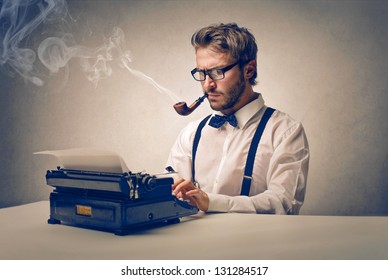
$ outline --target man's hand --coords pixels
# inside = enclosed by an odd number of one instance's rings
[[[190,205],[195,206],[199,209],[203,211],[207,211],[209,207],[209,200],[208,196],[205,192],[198,188],[194,186],[194,185],[191,181],[187,181],[183,179],[177,179],[172,186],[173,193],[175,196],[184,200],[188,200]]]

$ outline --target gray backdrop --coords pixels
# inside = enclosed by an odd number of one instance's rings
[[[92,147],[108,149],[121,154],[131,171],[162,172],[170,148],[179,132],[189,121],[203,117],[210,111],[206,102],[189,117],[178,116],[171,106],[180,99],[190,103],[201,95],[201,86],[190,77],[190,70],[195,67],[195,56],[189,40],[193,32],[204,25],[219,22],[235,22],[250,29],[258,41],[259,51],[258,57],[259,83],[254,89],[262,93],[267,104],[287,113],[304,123],[311,149],[311,159],[306,200],[300,214],[327,215],[384,215],[388,213],[387,165],[388,137],[387,57],[388,1],[115,1],[78,1],[56,2],[50,9],[45,5],[31,9],[23,20],[16,6],[3,14],[1,34],[3,42],[0,55],[1,111],[0,128],[1,132],[0,207],[7,207],[47,199],[51,190],[45,183],[45,171],[57,167],[54,159],[32,155],[38,150]],[[152,81],[169,90],[170,94],[154,86]],[[11,24],[13,19],[25,29]],[[11,33],[5,33],[6,28],[11,26]]]

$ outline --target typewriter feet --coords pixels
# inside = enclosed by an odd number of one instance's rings
[[[180,223],[180,218],[176,218],[168,220],[167,219],[167,224],[176,224]]]
[[[47,222],[49,223],[47,224],[60,224],[61,222],[62,221],[53,218],[49,218]]]

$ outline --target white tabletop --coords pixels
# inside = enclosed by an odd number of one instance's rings
[[[218,260],[265,259],[269,260],[288,259],[324,259],[388,259],[388,217],[319,216],[286,216],[243,214],[199,214],[195,216],[183,218],[181,223],[135,232],[126,236],[117,236],[111,233],[61,225],[47,225],[49,213],[49,201],[43,201],[20,206],[0,209],[0,259],[7,260],[34,259],[87,259],[91,260],[100,259],[134,259],[138,260],[155,259],[171,260],[176,259]]]

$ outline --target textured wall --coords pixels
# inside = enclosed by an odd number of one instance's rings
[[[387,48],[388,5],[385,1],[125,1],[70,1],[48,8],[30,10],[25,19],[9,10],[1,16],[1,34],[3,42],[0,54],[1,163],[0,174],[0,208],[47,199],[51,189],[45,185],[44,172],[57,166],[54,160],[32,155],[34,151],[82,147],[95,147],[113,150],[121,154],[132,171],[158,172],[163,170],[168,151],[180,130],[188,121],[200,118],[210,110],[206,103],[188,117],[179,117],[171,107],[179,99],[191,102],[201,95],[200,85],[193,80],[188,72],[195,67],[194,53],[190,44],[191,34],[200,27],[214,22],[235,22],[250,29],[256,37],[259,47],[259,83],[255,89],[262,93],[267,104],[284,111],[303,122],[310,142],[311,160],[306,201],[300,214],[347,215],[384,215],[388,213],[387,163],[388,137]],[[25,27],[13,29],[13,36],[4,32],[11,24],[11,17]],[[174,93],[168,94],[156,88],[143,74]],[[119,61],[125,55],[130,58],[124,66]],[[138,75],[130,70],[141,71]]]

